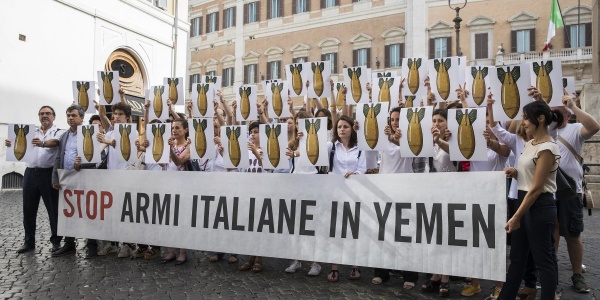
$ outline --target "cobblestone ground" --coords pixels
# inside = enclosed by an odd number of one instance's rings
[[[287,274],[283,271],[289,264],[288,260],[265,258],[264,265],[265,271],[258,274],[237,271],[237,265],[230,265],[225,261],[209,263],[207,254],[201,251],[188,251],[188,264],[180,266],[159,264],[159,260],[146,261],[142,260],[119,259],[114,255],[87,260],[83,258],[85,252],[83,240],[78,240],[77,255],[57,258],[50,257],[49,230],[46,212],[42,203],[38,214],[37,247],[35,251],[20,255],[15,252],[22,243],[22,232],[21,191],[0,192],[0,276],[0,299],[127,299],[297,299],[440,299],[436,294],[422,294],[418,288],[408,291],[402,290],[402,278],[397,275],[392,276],[391,280],[379,286],[371,284],[372,268],[362,269],[362,279],[355,281],[348,280],[349,268],[342,268],[340,283],[327,283],[326,276],[329,266],[325,264],[320,277],[308,277],[309,263],[304,263],[302,270],[294,274]],[[587,266],[586,280],[593,289],[590,294],[577,294],[570,288],[570,265],[564,242],[559,249],[559,286],[563,290],[562,299],[595,299],[594,294],[600,295],[600,261],[597,257],[600,249],[600,210],[596,210],[593,216],[585,216],[584,251],[584,262]],[[452,281],[450,299],[462,299],[461,292],[464,281]],[[492,282],[482,282],[482,293],[469,299],[485,299],[492,290]],[[419,284],[426,280],[425,275],[420,275]]]

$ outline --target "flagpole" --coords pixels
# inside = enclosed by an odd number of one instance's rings
[[[563,24],[563,28],[565,35],[566,40],[567,38],[568,44],[572,49],[572,47],[568,31],[567,30],[566,25]],[[560,2],[561,1],[557,0],[557,3],[561,17],[562,19],[562,10],[560,6]],[[578,26],[578,31],[579,29],[579,24]],[[564,21],[564,18],[563,19]],[[579,41],[578,42],[579,44]]]

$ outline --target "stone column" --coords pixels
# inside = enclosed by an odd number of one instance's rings
[[[421,57],[428,58],[428,45],[429,45],[427,37],[428,15],[428,9],[426,1],[407,1],[407,6],[405,22],[406,22],[405,26],[407,34],[405,41],[405,51],[406,57]]]
[[[243,75],[244,67],[243,57],[245,53],[244,21],[244,0],[236,0],[236,25],[235,29],[236,33],[234,42],[235,44],[235,62],[234,69],[235,67],[234,78],[234,87],[238,86],[243,84],[244,74]]]

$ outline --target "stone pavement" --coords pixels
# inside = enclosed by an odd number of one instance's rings
[[[408,291],[402,290],[402,279],[395,274],[390,281],[379,286],[371,285],[372,269],[362,268],[363,278],[357,281],[348,280],[349,269],[345,266],[341,271],[342,279],[337,283],[328,283],[325,277],[330,265],[323,265],[323,272],[317,277],[306,276],[310,265],[304,262],[302,270],[294,274],[287,274],[283,271],[289,264],[288,260],[266,258],[264,262],[264,272],[258,274],[237,271],[237,265],[228,265],[226,261],[209,263],[207,254],[201,251],[188,251],[188,263],[181,266],[159,264],[159,260],[147,261],[141,260],[119,259],[114,255],[87,260],[83,258],[85,252],[83,240],[78,240],[78,255],[56,258],[50,257],[49,230],[45,208],[41,203],[38,215],[37,247],[35,251],[20,255],[15,252],[22,243],[22,230],[21,191],[0,191],[1,230],[0,235],[0,299],[127,299],[285,299],[440,299],[436,294],[422,294],[418,288]],[[600,210],[595,210],[592,217],[585,215],[584,252],[584,262],[587,266],[586,280],[593,289],[590,294],[577,294],[571,288],[569,279],[571,272],[565,245],[561,245],[559,253],[559,286],[563,289],[562,299],[596,299],[594,293],[600,296],[600,259],[596,258],[600,249]],[[492,291],[492,282],[482,282],[482,293],[466,299],[485,299]],[[463,299],[460,292],[464,283],[460,281],[453,281],[450,299]],[[421,275],[419,284],[425,281],[425,276]]]

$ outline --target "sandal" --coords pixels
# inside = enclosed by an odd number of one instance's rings
[[[339,271],[337,270],[332,270],[328,273],[327,280],[330,282],[338,282],[339,280]]]
[[[423,292],[427,292],[432,293],[438,291],[441,283],[441,279],[436,281],[429,279],[425,284],[421,285],[421,289]]]
[[[410,290],[414,288],[415,286],[415,282],[405,281],[403,285],[403,288],[406,290]]]
[[[230,255],[229,259],[228,257],[228,262],[229,264],[233,264],[238,262],[238,259],[236,255]]]
[[[252,266],[251,271],[254,273],[259,273],[263,271],[262,265],[260,263],[256,263]]]
[[[383,281],[381,277],[374,277],[372,280],[372,284],[376,285],[380,285],[384,282]]]
[[[447,297],[449,296],[450,288],[449,282],[441,282],[439,288],[439,296],[442,297]]]
[[[209,257],[209,262],[216,262],[220,260],[222,258],[221,255],[216,254]]]
[[[356,280],[360,279],[361,275],[359,268],[353,267],[351,270],[349,278],[351,280]]]
[[[252,269],[252,268],[254,264],[254,262],[252,261],[248,261],[244,263],[239,267],[240,272],[241,271],[246,271]]]
[[[536,299],[537,289],[532,289],[529,293],[525,293],[524,294],[523,289],[521,289],[518,294],[516,300],[534,300]]]

